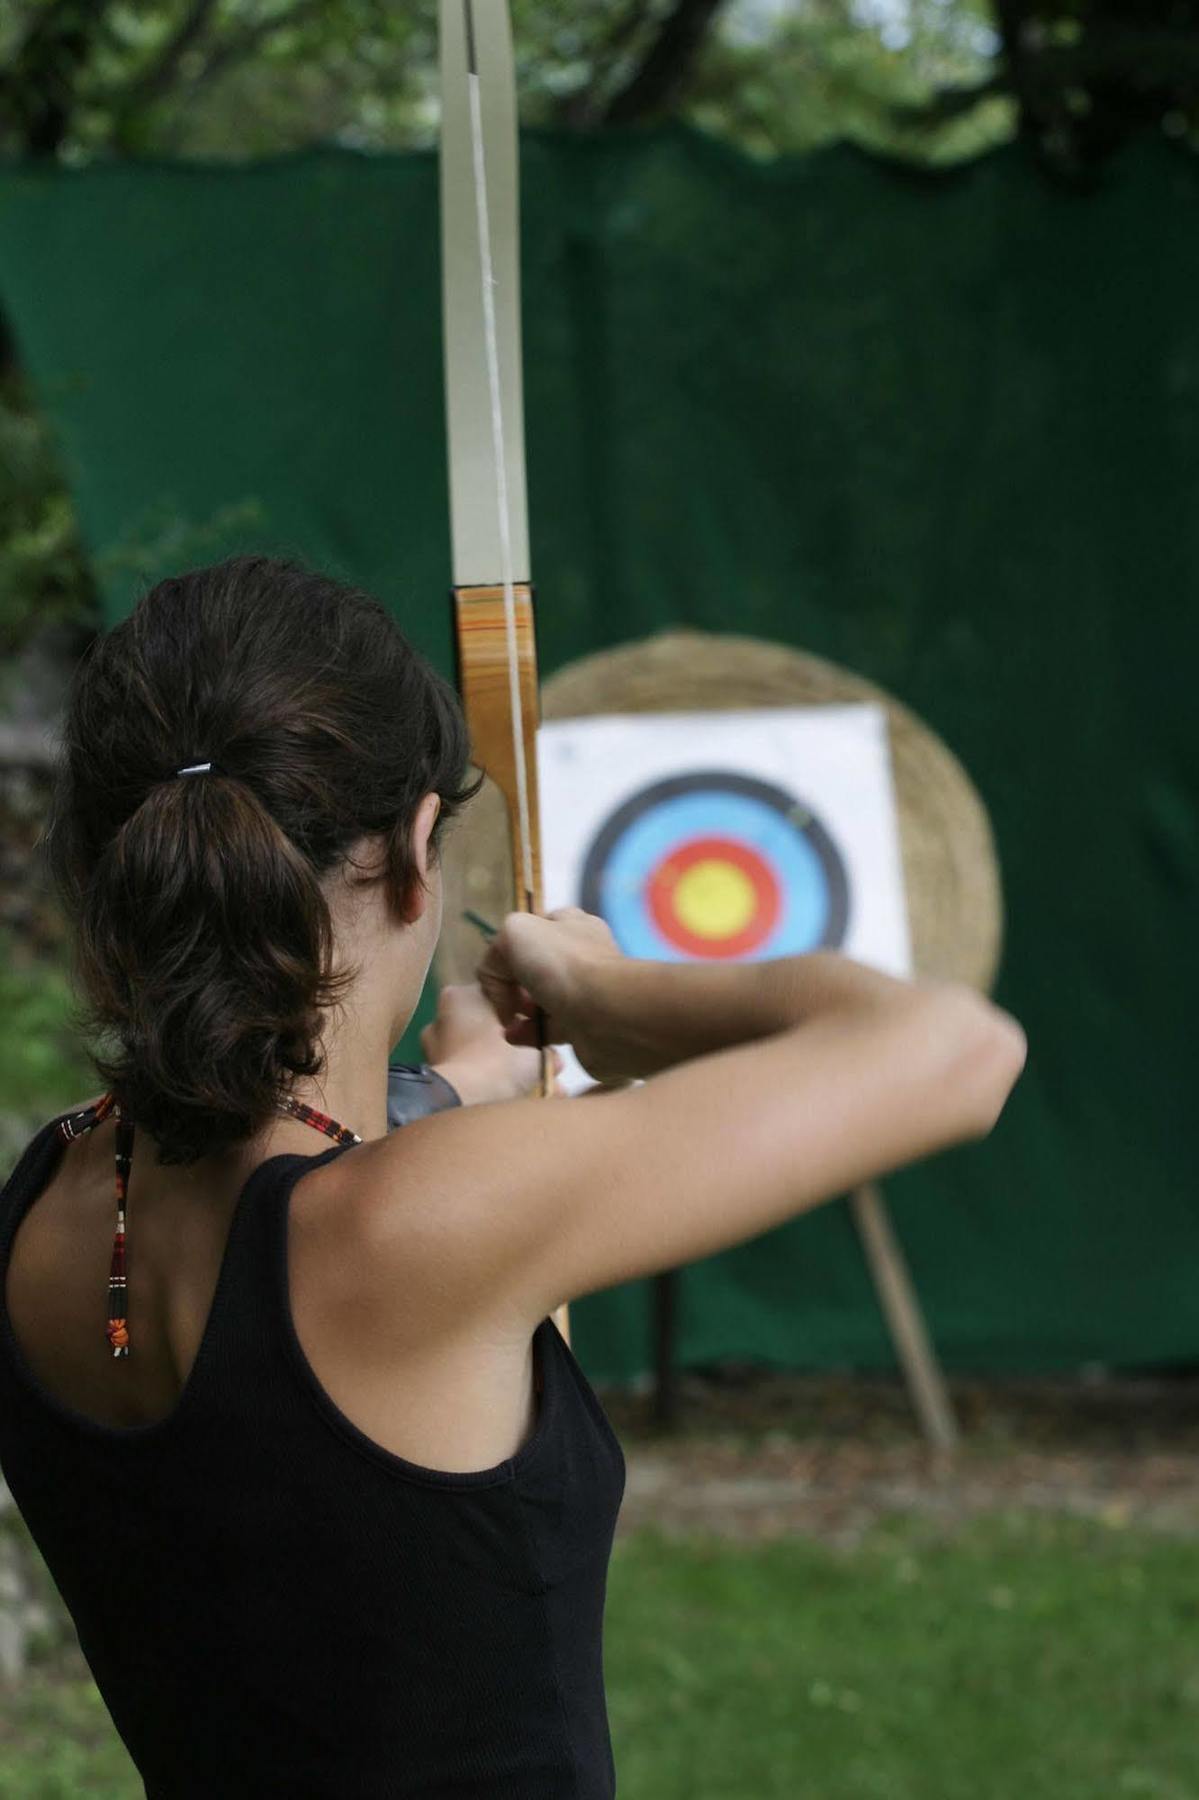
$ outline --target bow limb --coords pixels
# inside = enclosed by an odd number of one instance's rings
[[[511,843],[513,910],[539,911],[543,907],[536,752],[539,705],[526,499],[519,283],[518,164],[515,81],[506,0],[439,0],[442,105],[441,174],[443,325],[453,560],[453,600],[460,689],[476,762],[501,791],[507,808]],[[542,1047],[542,1093],[548,1097],[554,1089],[549,1051]],[[554,1315],[569,1342],[566,1305]]]

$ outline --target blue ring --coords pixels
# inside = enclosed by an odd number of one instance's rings
[[[776,786],[737,774],[711,770],[655,783],[623,803],[602,826],[585,858],[579,904],[606,919],[623,951],[631,956],[668,961],[702,960],[663,937],[646,902],[647,885],[655,868],[690,840],[711,835],[732,837],[761,854],[780,884],[780,917],[767,939],[739,960],[760,960],[838,946],[844,941],[849,920],[849,888],[844,863],[831,837],[806,804]]]

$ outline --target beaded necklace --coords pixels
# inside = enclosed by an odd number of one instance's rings
[[[128,1300],[126,1252],[126,1206],[134,1133],[133,1121],[124,1116],[112,1093],[107,1093],[97,1102],[80,1111],[67,1115],[59,1122],[58,1133],[62,1141],[71,1142],[112,1114],[116,1122],[116,1184],[117,1218],[110,1269],[106,1337],[113,1356],[120,1359],[129,1355]],[[341,1146],[362,1143],[361,1137],[324,1113],[287,1095],[279,1102],[279,1110],[309,1124]]]

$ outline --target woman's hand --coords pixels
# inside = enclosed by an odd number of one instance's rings
[[[623,1043],[605,1029],[602,996],[605,973],[626,962],[604,920],[575,908],[565,908],[544,916],[525,913],[509,914],[488,947],[477,971],[481,988],[499,1020],[508,1044],[534,1047],[542,1040],[570,1044],[584,1069],[597,1080],[606,1083],[627,1080]],[[544,1016],[543,1031],[536,1015]]]
[[[536,1050],[511,1043],[478,983],[443,986],[439,993],[437,1017],[422,1032],[420,1042],[424,1058],[454,1089],[464,1105],[519,1098],[536,1090],[540,1079],[540,1057]]]

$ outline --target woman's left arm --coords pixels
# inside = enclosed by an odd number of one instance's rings
[[[510,1045],[492,1006],[477,983],[444,986],[440,989],[436,1018],[422,1031],[420,1043],[426,1061],[417,1068],[393,1066],[389,1073],[388,1116],[391,1128],[456,1104],[468,1105],[516,1099],[536,1092],[540,1082],[541,1060],[538,1050]]]

